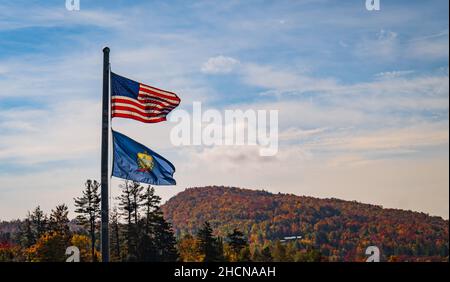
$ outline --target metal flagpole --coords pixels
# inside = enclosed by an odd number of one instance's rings
[[[102,133],[101,156],[101,246],[102,262],[109,262],[109,206],[108,199],[109,201],[108,192],[108,148],[109,126],[109,80],[110,76],[109,69],[109,55],[110,49],[106,46],[103,50],[103,88],[102,111]]]

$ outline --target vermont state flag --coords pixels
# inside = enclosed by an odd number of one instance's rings
[[[145,183],[156,185],[175,185],[176,181],[173,177],[176,168],[167,160],[158,154],[143,145],[120,133],[113,130],[112,132],[113,138],[113,166],[112,175],[119,178]]]

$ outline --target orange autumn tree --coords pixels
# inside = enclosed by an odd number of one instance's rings
[[[67,258],[65,251],[68,246],[76,246],[80,251],[80,262],[87,262],[92,261],[91,248],[91,242],[88,236],[75,234],[70,239],[59,232],[51,232],[45,234],[33,245],[26,250],[26,254],[28,261],[35,262],[64,262]],[[100,253],[96,250],[95,255],[96,262],[100,260]]]
[[[33,262],[63,262],[66,258],[65,251],[69,243],[69,238],[60,232],[51,232],[49,233],[45,233],[42,237],[38,239],[36,243],[27,249],[26,252],[27,260]]]
[[[178,243],[178,249],[180,257],[181,262],[200,262],[204,260],[205,255],[200,252],[200,249],[198,240],[191,235],[187,233]]]
[[[91,240],[88,236],[84,235],[82,235],[74,234],[71,239],[70,241],[72,246],[77,246],[80,251],[80,261],[83,262],[96,261],[100,261],[100,253],[96,250],[95,249],[94,255],[94,259],[92,258],[91,245]]]

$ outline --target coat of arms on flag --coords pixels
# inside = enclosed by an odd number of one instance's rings
[[[128,137],[123,134],[113,130],[112,132],[113,138],[113,168],[112,175],[120,178],[156,185],[175,185],[176,181],[173,177],[176,168],[166,159],[152,150]]]

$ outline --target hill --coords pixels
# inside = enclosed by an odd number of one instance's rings
[[[177,235],[188,233],[194,234],[204,221],[209,221],[214,228],[217,235],[223,236],[234,228],[238,228],[248,236],[251,246],[261,246],[288,236],[302,236],[296,243],[306,248],[317,248],[323,256],[333,260],[363,260],[366,247],[373,245],[380,248],[383,259],[400,260],[448,260],[449,240],[449,222],[440,217],[430,216],[424,213],[394,209],[385,209],[380,206],[336,199],[324,199],[288,194],[274,194],[264,191],[258,191],[231,187],[214,186],[210,187],[189,188],[170,199],[162,207],[166,219],[171,222]]]

